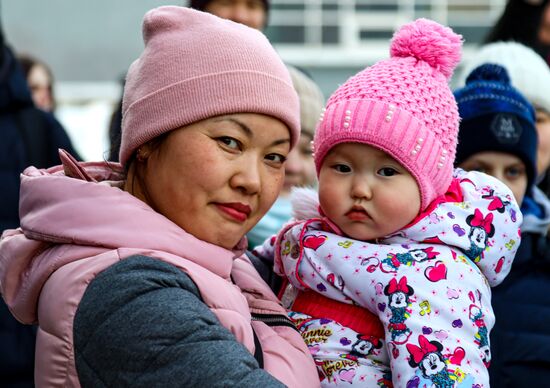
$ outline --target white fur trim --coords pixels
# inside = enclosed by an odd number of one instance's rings
[[[305,188],[293,187],[291,190],[290,199],[292,206],[292,216],[297,220],[306,220],[312,218],[320,218],[319,207],[319,200],[317,191],[311,188]]]

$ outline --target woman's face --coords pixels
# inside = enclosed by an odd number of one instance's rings
[[[136,179],[138,190],[134,194],[189,233],[202,240],[229,249],[234,248],[242,237],[252,228],[269,209],[279,194],[284,178],[284,163],[290,148],[290,136],[288,128],[281,121],[266,115],[245,113],[228,115],[211,118],[171,131],[158,147],[154,147],[149,143],[141,147],[135,168],[139,175]]]
[[[267,13],[263,1],[259,0],[211,0],[205,8],[205,11],[213,14],[219,17],[243,24],[255,29],[261,30],[265,27]]]
[[[42,65],[38,64],[32,67],[28,75],[28,85],[31,92],[34,104],[39,108],[46,111],[51,112],[53,108],[53,101],[51,93],[51,79],[46,69]]]
[[[537,174],[542,175],[550,166],[550,113],[546,112],[547,111],[540,109],[536,109],[536,127],[538,135],[537,160]]]
[[[521,204],[527,188],[528,177],[527,176],[525,165],[521,159],[514,155],[506,153],[488,151],[474,154],[460,164],[459,167],[467,171],[479,171],[492,176],[500,180],[510,188],[518,204]]]
[[[538,38],[541,43],[547,46],[550,45],[550,4],[545,7],[541,17],[541,20],[538,33]]]
[[[285,176],[284,185],[281,194],[283,196],[289,195],[292,187],[314,186],[317,180],[315,166],[311,148],[312,136],[308,133],[302,132],[297,146],[289,153],[285,167]]]

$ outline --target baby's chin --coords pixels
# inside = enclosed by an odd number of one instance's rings
[[[374,242],[378,239],[384,237],[378,233],[374,233],[374,231],[365,230],[361,230],[358,228],[349,227],[351,228],[346,228],[342,230],[345,235],[350,238],[355,240],[369,242]]]

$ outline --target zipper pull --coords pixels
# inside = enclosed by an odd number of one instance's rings
[[[288,310],[290,310],[292,306],[293,305],[299,291],[298,289],[294,287],[291,283],[288,283],[283,294],[281,298],[281,302],[283,307]]]

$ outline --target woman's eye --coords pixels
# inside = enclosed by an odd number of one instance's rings
[[[302,147],[298,150],[300,150],[300,154],[305,157],[309,157],[312,158],[312,155],[311,148],[307,147]]]
[[[331,167],[338,172],[345,173],[351,172],[351,168],[348,166],[344,164],[336,164]]]
[[[485,167],[476,165],[475,165],[464,168],[467,171],[475,171],[483,173],[488,174],[490,175]]]
[[[273,153],[271,154],[266,155],[265,159],[271,162],[273,162],[279,164],[283,164],[286,160],[287,158],[284,156],[280,154]]]
[[[525,172],[523,169],[516,167],[511,167],[506,170],[506,175],[511,178],[517,178],[525,174]]]
[[[240,142],[235,139],[231,137],[225,136],[217,138],[217,140],[227,147],[233,149],[240,149]]]
[[[383,167],[385,168],[381,168],[378,172],[381,176],[392,176],[397,175],[398,171],[391,167]]]
[[[538,124],[545,123],[549,121],[550,121],[550,115],[546,113],[538,112],[536,114],[536,123]]]

